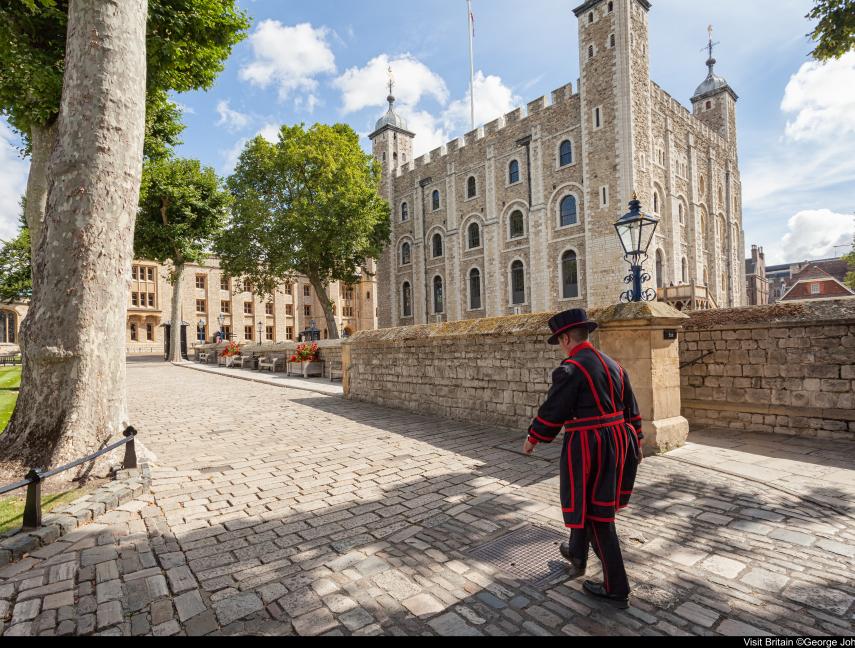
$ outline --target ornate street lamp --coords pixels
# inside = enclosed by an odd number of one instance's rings
[[[630,302],[653,301],[658,297],[656,291],[650,288],[644,289],[643,284],[651,280],[651,276],[645,272],[643,266],[648,257],[647,253],[659,223],[658,219],[652,216],[646,215],[641,212],[641,203],[634,193],[633,199],[629,204],[631,210],[614,225],[625,253],[625,259],[630,264],[631,272],[625,279],[626,284],[632,285],[632,288],[621,295],[621,301],[625,303]]]
[[[198,324],[197,337],[197,341],[202,343],[206,342],[205,335],[206,320],[203,318],[199,320]]]
[[[258,336],[257,341],[259,345],[262,343],[262,336],[264,324],[260,321],[257,324],[257,326]]]
[[[225,316],[222,312],[218,317],[218,322],[220,326],[220,332],[223,339],[225,339],[224,325],[225,323]]]

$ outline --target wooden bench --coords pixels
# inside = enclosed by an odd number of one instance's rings
[[[278,365],[282,365],[284,369],[285,362],[284,358],[272,357],[263,357],[259,359],[258,366],[258,370],[261,371],[269,370],[272,373],[276,373],[276,368]]]
[[[209,363],[210,355],[209,353],[201,353],[197,354],[197,361],[204,364],[208,364]]]
[[[331,361],[330,364],[329,372],[330,382],[335,382],[336,380],[343,381],[343,367],[341,362]]]

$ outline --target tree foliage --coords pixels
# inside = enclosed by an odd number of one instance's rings
[[[182,143],[180,136],[186,127],[181,120],[183,111],[174,103],[169,100],[166,91],[156,91],[150,94],[147,107],[144,149],[144,159],[148,161],[163,160],[170,157],[174,148]]]
[[[215,237],[223,226],[227,215],[230,197],[213,169],[203,166],[198,160],[176,159],[161,159],[147,162],[144,167],[134,242],[136,257],[161,263],[172,262],[175,266],[202,261],[209,254]]]
[[[31,269],[32,263],[29,230],[22,221],[18,235],[14,239],[2,242],[0,246],[0,302],[9,303],[30,299],[32,293],[32,278]]]
[[[855,0],[815,0],[815,6],[806,18],[818,21],[815,29],[810,36],[818,45],[812,53],[817,60],[822,61],[839,58],[855,48]]]
[[[303,125],[282,127],[277,144],[258,137],[248,143],[228,184],[235,200],[231,221],[215,247],[223,267],[230,276],[248,278],[261,294],[270,295],[285,280],[295,275],[304,275],[310,279],[323,305],[331,338],[337,336],[337,328],[325,288],[331,282],[356,283],[367,259],[376,259],[388,243],[390,234],[389,207],[379,194],[380,168],[376,161],[361,149],[357,134],[347,125],[318,125],[306,129]]]
[[[855,292],[855,241],[853,241],[853,248],[851,252],[843,258],[848,262],[850,271],[846,277],[845,281],[847,286]]]
[[[28,133],[33,125],[45,125],[53,122],[58,114],[63,81],[68,7],[69,0],[8,0],[0,4],[0,112],[7,115],[11,124],[24,134]],[[149,0],[147,35],[147,84],[150,101],[160,91],[186,92],[192,90],[210,88],[223,66],[233,47],[245,37],[249,24],[246,14],[236,7],[236,0]]]

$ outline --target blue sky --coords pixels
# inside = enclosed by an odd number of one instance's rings
[[[809,61],[809,0],[718,0],[712,3],[681,0],[657,0],[650,12],[651,77],[685,105],[706,74],[704,46],[709,23],[715,26],[717,69],[740,96],[738,117],[746,242],[765,246],[769,263],[824,257],[852,239],[855,174],[855,53],[824,67]],[[468,131],[468,58],[466,1],[446,0],[346,2],[342,0],[239,0],[254,20],[250,38],[236,48],[213,90],[174,97],[186,108],[187,128],[179,155],[198,158],[227,175],[245,139],[261,133],[271,137],[280,123],[345,121],[366,135],[385,108],[385,71],[390,61],[395,71],[400,108],[417,134],[417,154]],[[566,0],[472,0],[476,19],[476,54],[478,119],[485,122],[579,77],[575,4]],[[15,155],[16,138],[0,120],[0,237],[14,230],[16,194],[23,190],[27,164]]]

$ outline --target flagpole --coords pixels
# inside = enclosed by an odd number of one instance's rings
[[[475,78],[474,67],[474,48],[473,43],[474,29],[474,25],[471,0],[467,0],[468,20],[470,67],[470,93],[471,115],[471,129],[474,130],[476,126],[475,117],[475,111],[474,82]]]

